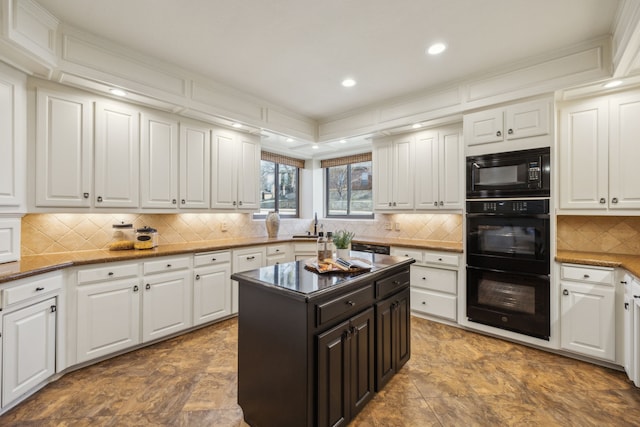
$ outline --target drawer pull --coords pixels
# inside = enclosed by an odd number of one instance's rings
[[[422,304],[425,305],[426,305],[426,301],[422,301]]]
[[[217,260],[215,257],[210,260],[214,262]]]
[[[584,273],[583,278],[587,279],[591,277],[587,274],[585,274]]]
[[[36,287],[35,291],[42,291],[46,288],[43,287]]]
[[[250,260],[251,260],[255,259],[255,256],[250,256],[245,259]]]
[[[633,298],[636,299],[640,299],[640,295],[633,295]]]
[[[108,276],[112,276],[115,274],[112,272],[108,272]]]
[[[166,264],[168,265],[165,267],[170,268],[172,267],[172,264]]]
[[[421,279],[426,281],[428,279],[425,277],[421,277],[423,278]]]
[[[397,286],[401,284],[401,282],[397,280],[394,280],[392,283]]]
[[[443,261],[443,259],[442,258],[438,258],[438,261]]]
[[[350,306],[355,306],[355,302],[351,301],[352,300],[348,300],[347,302],[346,300],[346,304]]]

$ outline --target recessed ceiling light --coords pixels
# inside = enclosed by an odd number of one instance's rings
[[[421,128],[423,126],[419,123],[416,123],[412,125],[412,128],[415,129]]]
[[[237,128],[242,128],[242,124],[235,122],[237,123],[233,123],[232,126],[232,127]]]
[[[356,81],[354,79],[350,78],[347,78],[342,81],[342,86],[345,87],[352,87],[356,85]]]
[[[428,48],[427,53],[431,55],[436,55],[441,53],[445,51],[447,49],[446,48],[445,44],[441,43],[435,43]]]
[[[287,138],[286,141],[288,143],[294,142],[294,139],[292,138]]]
[[[613,88],[621,85],[623,81],[619,80],[614,80],[604,84],[605,89],[606,88]]]
[[[126,96],[127,94],[124,90],[117,88],[113,88],[109,90],[110,93],[117,96]]]
[[[320,147],[316,144],[312,146],[312,149],[317,149]]]

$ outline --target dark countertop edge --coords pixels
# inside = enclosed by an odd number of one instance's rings
[[[276,286],[254,278],[245,275],[241,272],[232,274],[231,278],[240,281],[261,287],[268,291],[301,301],[312,302],[329,295],[338,292],[348,286],[355,286],[359,284],[372,281],[396,268],[407,267],[416,262],[414,258],[407,258],[394,264],[390,265],[385,265],[374,271],[366,272],[358,275],[340,284],[316,291],[309,294],[304,294],[287,288]],[[308,274],[318,274],[311,271]],[[304,261],[292,261],[296,263]]]
[[[226,239],[162,245],[156,248],[148,250],[131,250],[119,251],[99,250],[56,253],[24,256],[21,261],[0,264],[0,284],[71,267],[76,266],[141,259],[204,252],[208,252],[271,244],[316,241],[312,238],[278,237],[274,238],[262,237],[254,238]],[[414,240],[408,239],[384,239],[378,240],[374,238],[364,237],[353,241],[361,243],[384,244],[430,250],[437,250],[462,253],[462,243]],[[19,266],[26,263],[33,264],[23,269]],[[2,272],[12,267],[16,267],[14,271]],[[439,246],[443,244],[447,247]]]

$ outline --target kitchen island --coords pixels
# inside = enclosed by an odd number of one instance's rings
[[[346,425],[406,362],[410,356],[410,335],[409,266],[415,261],[411,258],[354,252],[350,256],[369,262],[372,270],[358,273],[317,273],[309,270],[305,261],[278,264],[232,275],[239,283],[238,360],[238,402],[243,410],[245,421],[252,426],[329,426]]]

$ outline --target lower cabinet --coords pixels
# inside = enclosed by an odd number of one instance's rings
[[[195,254],[194,259],[193,317],[193,326],[202,324],[231,315],[231,255],[229,251],[217,252]]]
[[[55,373],[56,329],[57,301],[55,297],[43,301],[7,314],[3,317],[2,328],[3,346],[2,357],[2,406],[6,406],[25,392],[44,381]]]
[[[144,277],[144,286],[142,320],[142,341],[146,342],[184,330],[191,326],[191,288],[189,271],[173,272],[153,275]]]
[[[376,329],[377,333],[376,360],[376,390],[380,390],[410,358],[410,294],[409,289],[405,290],[376,304]]]
[[[561,347],[566,350],[609,361],[615,362],[616,358],[615,348],[616,344],[615,288],[613,282],[613,270],[601,268],[576,266],[564,264],[561,268],[561,298],[560,302],[561,316]]]
[[[342,426],[347,424],[364,406],[374,395],[374,310],[370,308],[362,313],[342,323],[328,331],[318,336],[318,426]]]

